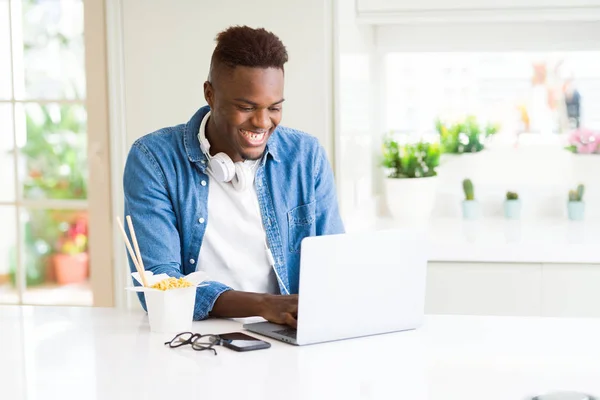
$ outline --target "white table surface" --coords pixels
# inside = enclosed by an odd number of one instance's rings
[[[150,333],[146,315],[141,312],[127,312],[114,309],[0,306],[0,398],[9,400],[56,399],[267,399],[368,399],[513,400],[553,390],[576,390],[600,395],[600,320],[503,317],[428,316],[425,325],[418,330],[298,347],[271,340],[271,349],[242,353],[219,347],[217,357],[210,352],[196,352],[189,348],[170,349],[162,344],[172,335]],[[193,330],[200,333],[222,333],[242,330],[239,322],[225,320],[209,320],[194,323]]]
[[[432,220],[428,228],[430,243],[430,261],[439,262],[489,262],[512,263],[571,263],[600,264],[600,252],[597,247],[600,242],[600,220],[572,221],[565,219],[549,219],[510,221],[502,218],[484,218],[475,221],[448,218]],[[371,219],[366,218],[359,220],[349,220],[347,230],[378,230],[404,227],[401,223],[391,218],[381,218]]]

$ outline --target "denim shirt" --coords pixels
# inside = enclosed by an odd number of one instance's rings
[[[196,265],[207,224],[211,222],[207,207],[209,186],[206,156],[202,153],[197,136],[201,120],[210,109],[206,106],[197,111],[188,123],[162,129],[139,138],[132,146],[128,155],[123,176],[125,214],[132,218],[145,269],[157,274],[162,273],[178,278],[202,269],[202,265]],[[344,229],[339,213],[333,174],[324,150],[316,138],[300,131],[278,126],[268,140],[265,154],[256,173],[255,185],[268,243],[275,261],[275,267],[281,280],[279,287],[281,293],[298,294],[300,255],[300,245],[303,238],[309,236],[343,233]],[[208,285],[197,289],[194,320],[206,319],[219,295],[232,288],[211,280]],[[138,293],[142,307],[146,309],[143,294]],[[135,272],[135,266],[128,254],[130,270]]]

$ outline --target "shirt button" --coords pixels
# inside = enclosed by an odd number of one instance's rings
[[[206,186],[206,184],[207,184],[205,180],[202,180],[201,183],[202,186]]]
[[[190,264],[195,264],[195,260],[194,259],[190,259],[189,263],[190,261]]]
[[[205,221],[205,219],[203,218],[201,218],[197,221],[200,223],[204,223]]]

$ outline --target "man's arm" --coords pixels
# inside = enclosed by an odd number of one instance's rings
[[[166,179],[153,155],[141,142],[137,141],[130,150],[125,167],[123,179],[125,215],[131,216],[145,269],[151,271],[154,275],[164,273],[170,276],[178,278],[183,276],[181,264],[181,241],[173,206],[167,188]],[[205,319],[220,294],[232,289],[220,282],[209,282],[208,285],[197,289],[194,317],[195,320]],[[145,300],[143,293],[137,293],[143,308],[146,309]],[[128,253],[128,258],[131,271],[136,271],[131,258]]]
[[[252,316],[260,316],[271,322],[281,324],[286,324],[295,328],[297,324],[298,295],[275,295],[234,291],[223,292],[218,298],[210,314],[212,316],[228,318],[236,318]]]

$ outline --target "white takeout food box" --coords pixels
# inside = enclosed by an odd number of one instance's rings
[[[165,290],[154,289],[150,286],[170,277],[166,274],[161,274],[155,275],[150,271],[145,271],[145,276],[149,287],[137,286],[133,286],[126,288],[127,290],[144,293],[151,332],[168,333],[176,334],[187,331],[191,331],[197,287],[207,286],[203,282],[207,281],[207,274],[201,271],[197,271],[183,277],[193,285],[186,288],[177,288]],[[136,272],[131,274],[136,281],[142,285],[142,281],[140,275]]]

